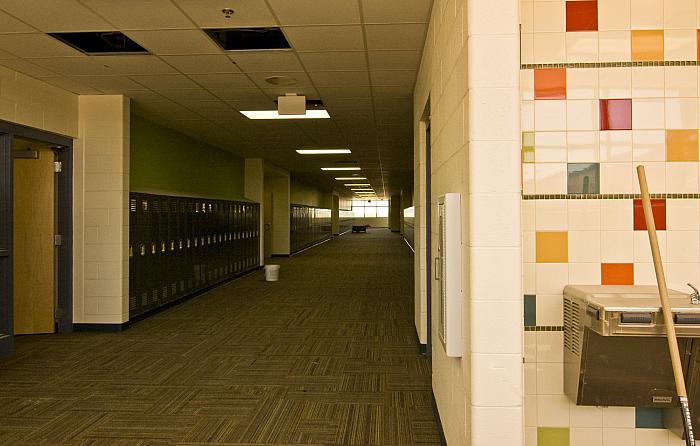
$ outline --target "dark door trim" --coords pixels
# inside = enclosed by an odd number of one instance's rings
[[[61,243],[56,252],[57,274],[56,280],[57,300],[56,313],[57,333],[72,332],[72,283],[73,195],[72,152],[73,140],[68,137],[16,124],[0,121],[0,292],[0,346],[0,357],[12,352],[13,335],[12,264],[12,155],[13,137],[31,138],[55,146],[56,160],[62,163],[62,171],[58,173],[57,181],[56,232],[61,235]]]
[[[430,120],[426,124],[426,161],[425,165],[426,173],[426,203],[425,207],[426,211],[426,283],[427,327],[427,333],[426,356],[432,359],[432,282],[433,262],[432,239],[431,235],[432,227],[432,202],[431,195],[432,191],[431,182],[431,139]]]

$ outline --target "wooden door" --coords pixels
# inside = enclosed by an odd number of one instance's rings
[[[50,150],[38,150],[39,159],[15,158],[13,162],[13,306],[14,334],[28,334],[51,333],[55,331],[54,313],[55,301],[55,248],[54,244],[55,220],[54,153]]]

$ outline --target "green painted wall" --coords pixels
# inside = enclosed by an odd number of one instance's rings
[[[330,209],[332,206],[332,193],[324,191],[320,189],[297,180],[291,179],[290,184],[290,203]]]
[[[245,168],[244,159],[212,146],[147,120],[142,117],[131,114],[130,173],[131,190],[143,192],[235,200],[244,198],[244,178]]]

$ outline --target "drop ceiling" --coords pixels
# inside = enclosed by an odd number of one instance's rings
[[[356,160],[377,194],[387,196],[411,185],[413,164],[412,94],[433,0],[119,0],[64,0],[56,3],[39,0],[0,0],[0,64],[78,94],[123,94],[131,98],[133,112],[243,157],[261,157],[292,172],[295,177],[347,196],[350,191],[319,168],[345,160]],[[203,32],[204,28],[281,27],[292,48],[286,51],[224,52]],[[119,30],[149,51],[150,55],[88,56],[56,40],[44,33]],[[240,115],[239,110],[275,109],[275,97],[292,92],[323,101],[332,119],[293,121],[251,121]],[[351,148],[352,155],[312,156],[297,155],[296,148]],[[278,86],[265,81],[274,75],[293,79],[293,86]],[[221,12],[225,7],[236,11],[229,19]]]

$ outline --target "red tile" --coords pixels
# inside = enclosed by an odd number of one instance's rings
[[[632,130],[632,99],[600,99],[600,130]]]
[[[631,263],[603,263],[601,266],[601,285],[634,285],[634,265]]]
[[[666,199],[651,199],[652,211],[654,218],[654,223],[657,230],[666,230]],[[647,230],[646,221],[644,215],[643,207],[641,199],[634,199],[634,210],[633,208],[634,216],[633,218],[634,222],[634,230]]]
[[[551,100],[556,99],[566,99],[566,68],[556,68],[554,69],[535,69],[535,99],[547,99]]]
[[[566,32],[585,31],[598,31],[598,14],[597,1],[566,1]]]

